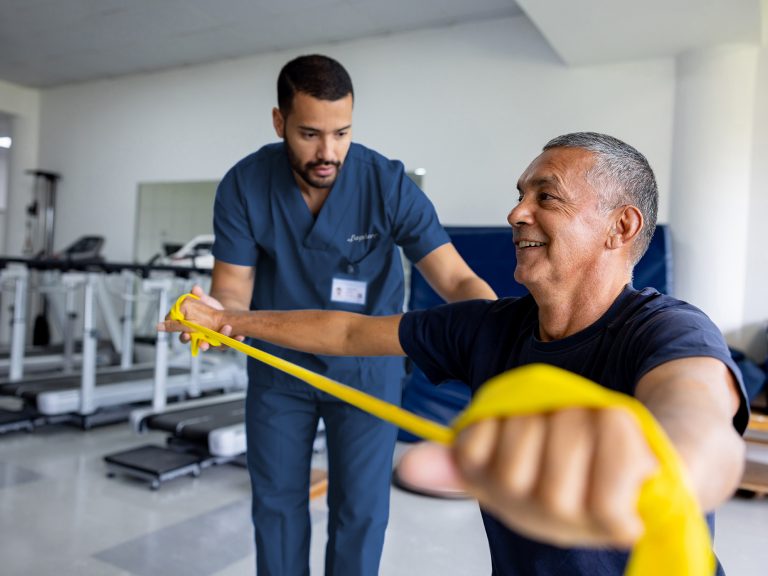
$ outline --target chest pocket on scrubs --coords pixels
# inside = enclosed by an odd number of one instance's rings
[[[368,302],[370,286],[382,273],[386,274],[389,257],[386,247],[392,243],[382,239],[378,232],[359,236],[352,236],[346,241],[351,245],[347,253],[340,263],[340,268],[333,274],[330,299],[335,304],[344,308],[349,307],[359,310],[366,306]]]

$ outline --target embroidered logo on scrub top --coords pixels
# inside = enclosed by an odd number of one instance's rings
[[[359,242],[376,239],[380,235],[374,232],[373,233],[361,234],[353,234],[346,240],[348,243]]]

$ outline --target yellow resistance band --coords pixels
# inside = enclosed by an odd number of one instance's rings
[[[636,419],[659,464],[658,471],[641,486],[638,502],[638,510],[646,530],[634,547],[626,571],[626,576],[713,576],[715,563],[708,529],[695,499],[686,484],[682,463],[663,430],[643,405],[634,398],[608,390],[576,374],[548,365],[536,364],[514,369],[493,378],[483,385],[466,410],[459,415],[450,428],[426,419],[405,410],[197,324],[186,321],[179,307],[185,298],[196,296],[189,294],[180,297],[171,310],[170,317],[191,329],[192,355],[198,354],[198,341],[203,340],[214,346],[226,345],[303,381],[362,410],[425,439],[449,446],[461,430],[479,420],[553,411],[570,407],[626,409]]]

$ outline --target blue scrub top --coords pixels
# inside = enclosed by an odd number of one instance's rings
[[[402,312],[404,292],[402,263],[396,245],[400,246],[411,261],[416,262],[449,240],[430,201],[406,174],[401,162],[390,160],[363,146],[353,143],[328,198],[316,218],[312,215],[303,198],[290,167],[283,142],[265,146],[237,163],[225,176],[218,188],[214,210],[214,258],[232,264],[257,267],[251,309],[326,309],[345,310],[372,315],[388,315]],[[376,381],[400,382],[404,366],[401,358],[344,358],[310,355],[255,341],[258,347],[347,384],[366,389]],[[249,376],[252,385],[279,385],[301,390],[307,385],[249,358]],[[333,278],[366,283],[366,300],[363,305],[331,301]]]

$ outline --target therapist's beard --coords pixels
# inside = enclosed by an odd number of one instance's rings
[[[302,165],[298,157],[293,151],[287,140],[284,140],[289,162],[292,169],[305,183],[314,188],[325,189],[333,186],[340,170],[341,162],[332,162],[320,161],[312,162]],[[336,175],[331,179],[317,179],[311,176],[312,168],[322,165],[332,165],[336,167]]]

